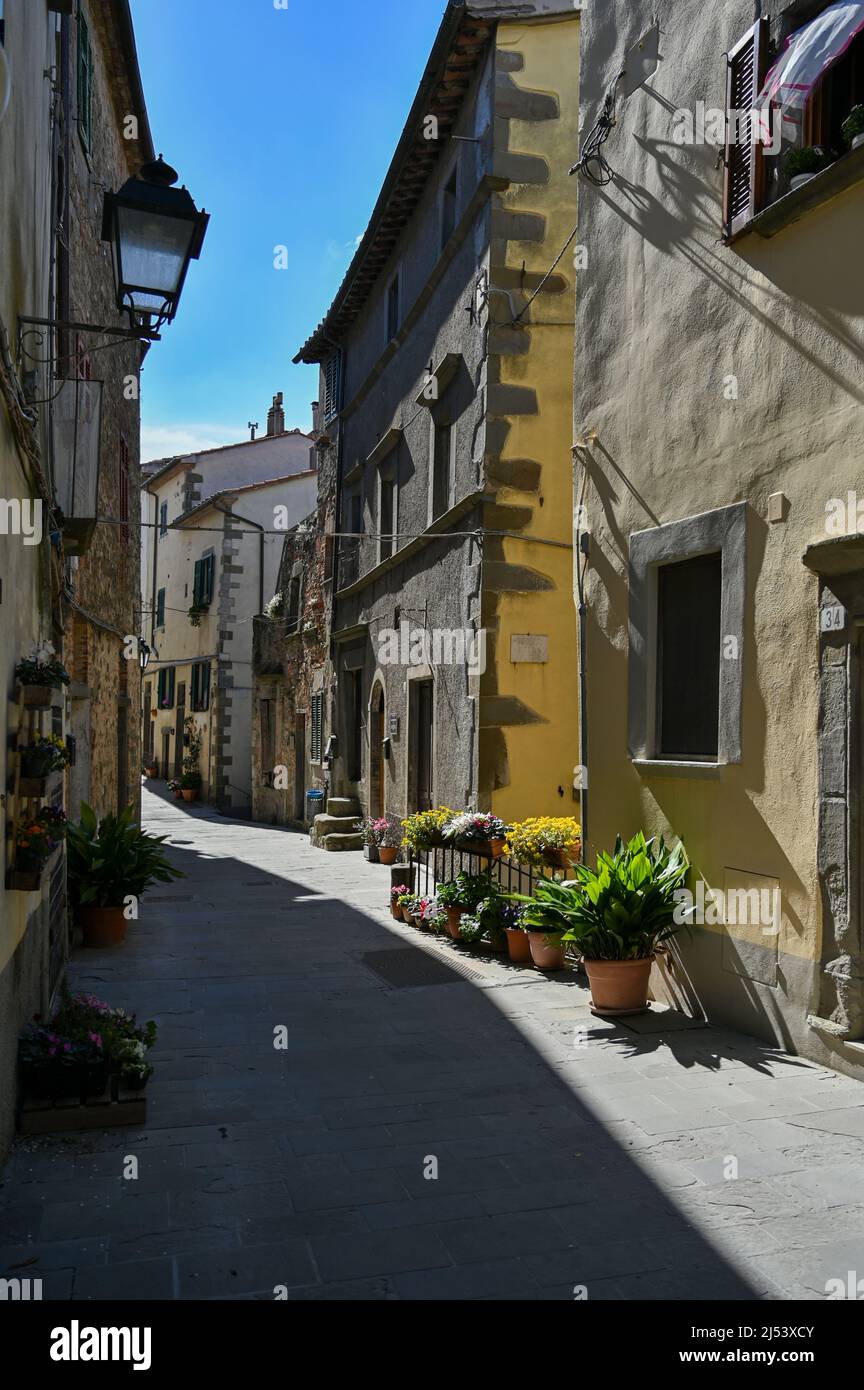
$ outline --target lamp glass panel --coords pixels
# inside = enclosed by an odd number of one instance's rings
[[[188,259],[195,228],[194,221],[121,206],[117,210],[117,232],[120,254],[121,286],[143,286],[151,293],[131,292],[136,307],[147,310],[158,310],[166,300],[174,298],[178,291]]]

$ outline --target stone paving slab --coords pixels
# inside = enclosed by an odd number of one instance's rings
[[[326,856],[289,831],[226,821],[204,806],[180,807],[144,790],[147,825],[172,840],[171,855],[188,877],[149,895],[123,949],[75,954],[73,982],[160,1023],[146,1128],[20,1140],[0,1186],[0,1277],[42,1277],[48,1299],[273,1299],[277,1289],[291,1301],[570,1300],[583,1284],[592,1300],[824,1298],[826,1282],[864,1268],[864,1086],[727,1029],[696,1026],[656,1008],[636,1026],[592,1018],[585,980],[575,972],[545,977],[398,925],[386,910],[390,874],[356,855]],[[423,952],[452,978],[435,986],[394,987],[365,966],[365,955],[392,950]],[[129,1155],[138,1158],[138,1179],[122,1176]],[[287,1048],[273,1048],[274,1028],[287,1028]]]

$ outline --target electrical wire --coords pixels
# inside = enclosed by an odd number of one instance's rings
[[[571,175],[575,173],[581,174],[595,186],[601,187],[610,183],[614,177],[614,172],[603,154],[602,149],[617,122],[616,107],[617,88],[627,69],[622,68],[607,92],[600,115],[583,143],[580,159],[568,170]]]

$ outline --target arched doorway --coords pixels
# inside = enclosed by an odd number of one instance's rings
[[[369,815],[373,818],[382,818],[385,813],[385,784],[384,777],[385,765],[383,744],[385,736],[385,697],[383,688],[380,682],[376,681],[373,687],[370,705],[370,754]]]

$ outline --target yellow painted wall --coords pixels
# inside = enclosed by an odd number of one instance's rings
[[[501,459],[533,459],[543,464],[539,496],[503,487],[498,494],[499,503],[533,507],[533,518],[521,534],[559,541],[565,549],[508,539],[503,544],[505,562],[538,570],[551,579],[555,589],[525,594],[502,594],[499,606],[499,635],[495,650],[499,693],[517,698],[549,722],[505,727],[511,784],[493,793],[492,809],[507,821],[538,815],[579,815],[572,793],[574,770],[579,762],[577,622],[572,600],[572,420],[573,328],[575,300],[574,247],[572,243],[555,272],[568,283],[564,293],[541,293],[526,314],[531,345],[527,354],[501,356],[501,384],[534,388],[538,397],[539,413],[510,417],[511,429]],[[500,200],[508,210],[538,214],[546,219],[545,240],[508,242],[506,267],[541,274],[548,271],[577,222],[577,183],[567,174],[578,149],[579,101],[579,18],[541,24],[504,23],[497,28],[497,50],[520,54],[525,65],[511,74],[515,86],[558,97],[560,112],[558,120],[509,120],[509,152],[542,157],[550,172],[548,184],[512,184]],[[548,664],[515,664],[510,660],[512,635],[544,634],[549,636]]]

